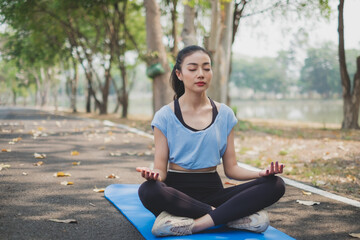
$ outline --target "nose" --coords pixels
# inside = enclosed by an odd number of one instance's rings
[[[203,78],[204,76],[204,70],[200,68],[199,67],[198,76],[199,78]]]

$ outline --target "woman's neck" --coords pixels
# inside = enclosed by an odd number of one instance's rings
[[[179,99],[180,105],[183,107],[181,108],[186,108],[190,110],[196,110],[205,106],[209,104],[209,101],[207,96],[205,92],[204,92],[200,94],[193,94],[187,93],[185,92],[181,98]]]

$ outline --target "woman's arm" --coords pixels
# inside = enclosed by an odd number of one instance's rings
[[[141,173],[144,178],[148,180],[156,180],[163,181],[166,179],[168,160],[169,152],[167,140],[163,133],[158,129],[159,128],[154,127],[154,140],[155,146],[154,165],[154,169],[152,170],[146,167],[137,167],[136,170]]]
[[[271,165],[265,169],[260,171],[254,171],[248,170],[238,166],[236,158],[234,142],[234,130],[232,130],[229,135],[227,141],[227,148],[222,158],[223,160],[224,171],[226,176],[231,179],[240,180],[248,180],[258,178],[263,176],[267,176],[283,172],[284,165],[276,163],[271,163]]]

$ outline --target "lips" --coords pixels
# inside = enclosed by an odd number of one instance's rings
[[[205,84],[205,82],[196,82],[195,84],[198,86],[204,86]]]

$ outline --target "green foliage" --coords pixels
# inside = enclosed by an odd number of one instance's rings
[[[288,86],[285,70],[282,66],[276,59],[268,57],[264,57],[262,58],[255,58],[251,60],[245,59],[233,59],[232,66],[232,72],[230,77],[230,81],[234,82],[236,86],[240,88],[245,87],[253,89],[254,91],[269,92],[281,93],[285,92]]]
[[[337,47],[332,43],[325,43],[319,48],[311,48],[307,50],[307,57],[305,60],[303,68],[301,70],[301,74],[299,84],[303,91],[315,91],[324,96],[327,97],[331,96],[333,94],[341,94],[342,90],[340,77],[338,56]],[[358,54],[358,50],[346,50],[347,59],[346,57],[348,69],[351,77],[355,73],[356,69],[355,70],[356,57]]]

